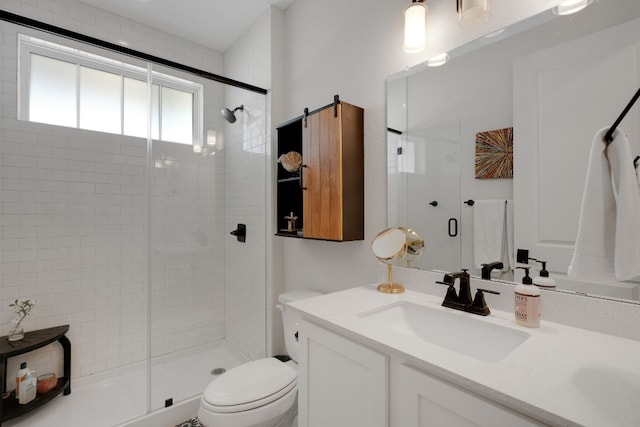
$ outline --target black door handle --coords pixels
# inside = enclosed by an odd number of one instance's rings
[[[458,233],[458,222],[456,218],[450,218],[448,221],[448,233],[449,237],[456,237]],[[452,223],[453,225],[453,232],[452,229]]]
[[[428,204],[435,207],[438,206],[438,202],[437,201],[433,201]]]

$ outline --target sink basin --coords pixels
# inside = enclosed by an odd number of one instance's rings
[[[526,340],[530,335],[526,332],[517,330],[472,318],[465,313],[430,307],[408,302],[398,302],[359,314],[360,318],[370,326],[391,331],[400,334],[413,337],[419,340],[429,343],[487,362],[499,362]]]

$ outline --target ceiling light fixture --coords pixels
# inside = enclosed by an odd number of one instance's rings
[[[458,22],[461,27],[471,27],[488,21],[491,17],[491,13],[487,8],[487,0],[456,0],[456,9],[458,16]]]
[[[407,53],[416,53],[424,50],[427,44],[426,37],[426,20],[427,8],[423,1],[425,0],[413,0],[413,2],[404,9],[404,43],[403,50]]]
[[[580,11],[585,8],[592,3],[592,0],[569,0],[561,3],[553,9],[553,13],[557,15],[569,15]]]
[[[428,59],[427,64],[427,66],[432,67],[437,67],[446,64],[449,60],[449,56],[446,52],[441,54],[440,54]]]

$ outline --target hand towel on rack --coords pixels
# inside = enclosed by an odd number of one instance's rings
[[[597,132],[593,141],[584,189],[574,254],[567,274],[572,277],[608,281],[618,281],[630,279],[640,275],[640,192],[634,169],[629,143],[624,133],[620,128],[615,131],[613,140],[606,151],[603,137],[609,128],[604,128]]]
[[[477,268],[481,268],[481,264],[497,261],[502,261],[504,265],[503,272],[509,269],[509,259],[507,255],[507,249],[505,228],[506,224],[505,212],[506,212],[505,200],[477,200],[474,206],[474,260]]]
[[[514,269],[515,265],[514,233],[514,225],[513,204],[513,200],[509,198],[506,202],[506,222],[505,226],[506,240],[506,258],[508,261],[508,266],[506,263],[503,271],[506,271]],[[503,257],[505,256],[503,253]]]

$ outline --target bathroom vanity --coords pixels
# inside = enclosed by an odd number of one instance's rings
[[[489,316],[484,317],[441,307],[442,297],[410,290],[398,295],[382,294],[370,285],[300,301],[290,304],[304,316],[299,333],[301,352],[299,364],[299,427],[334,426],[377,426],[406,427],[431,425],[532,426],[542,425],[565,426],[618,426],[639,425],[640,409],[637,404],[640,393],[640,342],[543,320],[540,328],[530,329],[517,326],[512,313],[493,309]]]

